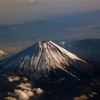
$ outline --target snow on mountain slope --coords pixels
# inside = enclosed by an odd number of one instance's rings
[[[82,78],[90,76],[92,76],[93,72],[91,66],[85,61],[73,54],[51,41],[48,42],[44,41],[38,41],[38,42],[26,49],[8,58],[7,58],[0,62],[0,73],[11,73],[15,75],[21,75],[27,77],[29,77],[40,78],[40,77],[48,75],[50,71],[51,72],[52,71],[56,73],[57,68],[58,69],[66,73],[72,77],[79,80],[80,80],[82,76]]]

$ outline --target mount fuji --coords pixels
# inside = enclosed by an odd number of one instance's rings
[[[38,42],[22,51],[16,54],[1,61],[0,62],[0,74],[4,74],[2,73],[21,76],[33,79],[47,78],[52,76],[52,80],[56,75],[56,78],[60,76],[61,78],[61,76],[65,77],[69,80],[73,79],[80,80],[87,80],[87,81],[92,77],[94,72],[93,73],[93,68],[84,60],[78,57],[74,54],[66,50],[55,43],[51,41],[45,42],[47,41],[38,41]]]

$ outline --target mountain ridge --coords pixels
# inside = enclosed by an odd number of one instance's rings
[[[42,100],[54,100],[51,98],[56,98],[56,100],[61,100],[64,94],[66,98],[69,98],[69,93],[71,93],[70,99],[67,100],[73,100],[72,98],[76,97],[77,95],[76,90],[80,94],[86,93],[89,94],[92,92],[91,87],[94,88],[94,85],[97,86],[96,81],[96,76],[92,65],[86,61],[80,58],[74,54],[66,50],[55,43],[51,41],[45,42],[47,41],[38,41],[38,42],[22,51],[16,54],[1,61],[0,62],[0,73],[1,85],[0,89],[4,89],[2,90],[5,91],[6,95],[5,97],[10,96],[12,96],[8,94],[9,90],[12,94],[13,92],[14,91],[19,90],[19,86],[21,86],[20,91],[22,91],[24,94],[24,91],[28,91],[27,88],[29,88],[30,92],[34,93],[34,88],[37,89],[37,88],[43,90],[44,92],[45,93],[41,96],[48,98],[46,99],[39,99]],[[27,87],[27,85],[28,84],[32,87]],[[86,92],[88,88],[90,92]],[[3,94],[1,90],[1,95]],[[31,100],[31,97],[30,99],[27,100]],[[75,95],[72,94],[75,93]],[[56,96],[60,95],[59,96],[59,97]],[[84,90],[82,89],[85,88]],[[12,86],[13,84],[13,88]]]
[[[75,54],[84,59],[86,59],[90,61],[100,61],[100,39],[83,39],[85,40],[80,40],[72,42],[68,44],[66,44],[64,45],[65,49],[69,50],[69,51],[74,53]]]
[[[93,76],[93,70],[91,66],[85,61],[73,54],[51,41],[48,42],[44,41],[38,41],[38,42],[22,51],[10,57],[5,59],[0,62],[0,73],[10,73],[16,75],[18,75],[26,77],[31,77],[35,79],[38,79],[42,77],[46,77],[50,75],[48,74],[53,72],[56,75],[55,73],[61,72],[62,70],[62,73],[66,73],[69,76],[73,77],[74,79],[81,80],[88,80],[85,78],[89,78]]]

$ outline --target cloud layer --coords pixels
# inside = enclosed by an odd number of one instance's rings
[[[17,76],[10,76],[6,77],[4,74],[4,76],[0,76],[0,89],[2,89],[2,91],[0,93],[0,100],[3,99],[1,98],[2,94],[4,97],[2,97],[6,99],[3,100],[30,100],[30,98],[33,100],[41,100],[40,97],[43,93],[44,91],[40,88],[35,88],[34,89],[33,84],[29,83],[27,78],[21,78]],[[3,95],[4,92],[5,95]]]

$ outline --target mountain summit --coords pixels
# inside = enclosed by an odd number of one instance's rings
[[[48,42],[44,41],[38,41],[38,42],[22,51],[16,54],[1,61],[0,62],[0,73],[11,74],[27,77],[32,77],[30,78],[38,79],[42,77],[46,77],[45,78],[49,76],[49,74],[53,73],[55,73],[51,75],[55,76],[53,75],[59,76],[57,75],[62,75],[68,78],[69,76],[73,78],[78,80],[82,80],[91,77],[93,74],[93,72],[91,67],[87,62],[82,59],[78,57],[72,53],[66,50],[55,43],[51,41]]]

